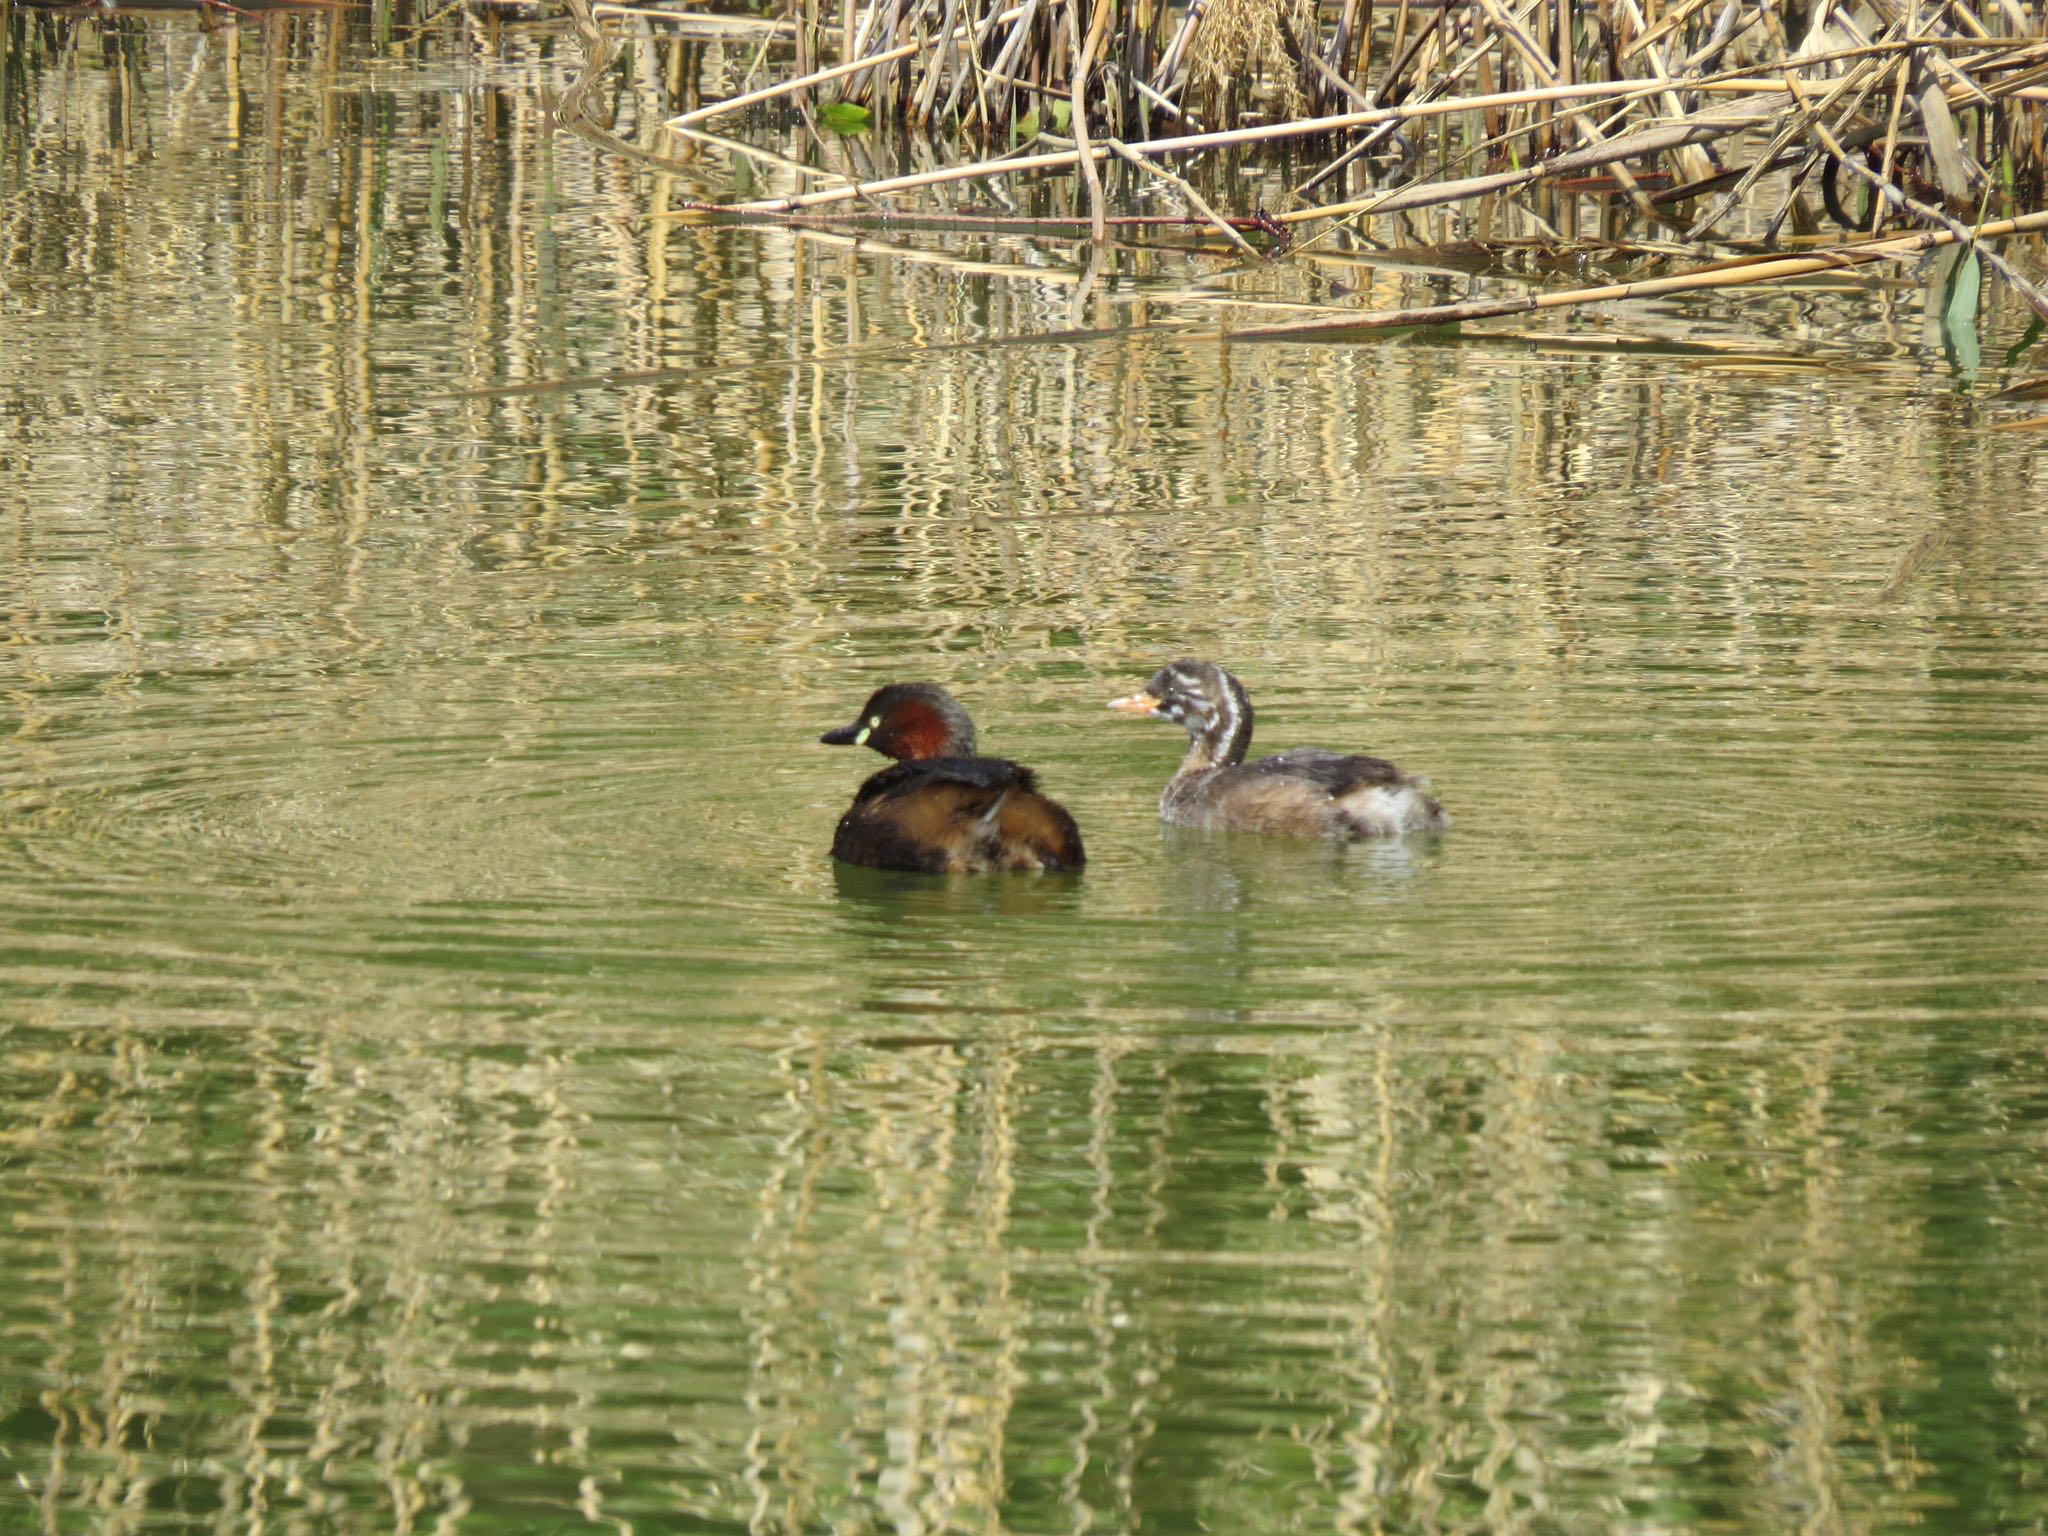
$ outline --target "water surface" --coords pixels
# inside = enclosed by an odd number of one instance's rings
[[[112,34],[12,15],[0,102],[0,1146],[0,1530],[385,1531],[2029,1531],[2048,1525],[2048,766],[2048,544],[2038,487],[2048,441],[1953,363],[1922,325],[1917,280],[1646,309],[1545,335],[1257,347],[1162,335],[931,351],[961,341],[1188,316],[1198,283],[1294,304],[1321,294],[1314,271],[1128,253],[1078,307],[1075,251],[998,234],[845,237],[648,219],[656,198],[730,194],[723,162],[663,187],[547,128],[538,98],[567,68],[549,34],[435,32],[384,48],[321,17],[207,32],[168,16]],[[939,679],[1081,819],[1093,861],[1077,878],[944,880],[834,868],[822,850],[870,755],[817,746],[881,681]],[[1101,707],[1182,654],[1225,659],[1253,690],[1261,745],[1372,749],[1432,776],[1457,828],[1411,844],[1327,849],[1163,832],[1154,809],[1180,740]],[[624,370],[675,370],[651,384],[464,394]],[[1612,332],[1722,342],[1718,356],[1606,346]],[[2018,335],[2009,308],[1987,319],[1987,359]]]

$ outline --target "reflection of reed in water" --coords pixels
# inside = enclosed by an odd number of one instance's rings
[[[1455,1526],[1474,1505],[1436,1491],[1439,1477],[1494,1487],[1488,1506],[1505,1519],[1537,1498],[1541,1442],[1518,1418],[1547,1374],[1543,1363],[1505,1364],[1486,1420],[1467,1420],[1478,1405],[1432,1399],[1384,1328],[1417,1298],[1392,1284],[1399,1234],[1391,1220],[1373,1227],[1354,1264],[1315,1246],[1320,1227],[1285,1229],[1236,1254],[1189,1245],[1190,1152],[1214,1137],[1219,1080],[1191,1057],[1175,1065],[1140,1047],[1099,1049],[1068,1062],[997,1049],[977,1085],[956,1050],[892,1052],[856,1085],[824,1069],[790,1063],[806,1117],[786,1147],[805,1150],[803,1176],[780,1171],[770,1184],[755,1261],[772,1284],[762,1316],[754,1407],[785,1430],[763,1438],[753,1480],[772,1530],[835,1518],[828,1491],[899,1512],[909,1490],[925,1494],[920,1520],[961,1519],[967,1508],[946,1494],[1006,1487],[1013,1522],[1060,1510],[1059,1519],[1116,1523],[1183,1512],[1255,1518],[1288,1442],[1262,1453],[1242,1437],[1293,1418],[1322,1481],[1361,1529],[1412,1510],[1426,1530]],[[1301,1358],[1308,1375],[1289,1386],[1287,1334],[1336,1315],[1356,1317],[1357,1386],[1379,1405],[1315,1424],[1314,1409],[1329,1400],[1321,1341]],[[875,1184],[874,1212],[858,1246],[818,1192],[862,1173]],[[948,1167],[977,1131],[989,1138],[983,1176],[1001,1172],[1003,1204],[993,1210]],[[1078,1181],[1055,1228],[1028,1171],[1068,1157]],[[869,1136],[846,1138],[849,1092],[892,1106]],[[1075,1109],[1072,1132],[1015,1090],[1031,1080]],[[1216,1369],[1203,1356],[1221,1344],[1234,1354],[1232,1399],[1211,1399]],[[866,1301],[865,1346],[851,1350],[850,1293]],[[1360,1266],[1383,1277],[1357,1302],[1343,1300]],[[1497,1437],[1495,1458],[1475,1457],[1472,1434],[1484,1422]],[[843,1274],[849,1263],[857,1279],[826,1292],[797,1278]],[[1398,1160],[1389,1141],[1373,1163],[1387,1185]],[[1205,1472],[1163,1482],[1160,1469],[1191,1461]],[[1454,1357],[1437,1367],[1463,1378],[1476,1362]],[[1547,1281],[1519,1265],[1532,1298]],[[1288,1095],[1265,1095],[1267,1114],[1280,1115]],[[1271,1170],[1255,1182],[1274,1200]]]
[[[15,1467],[52,1517],[161,1508],[267,1508],[349,1530],[581,1505],[592,1519],[686,1506],[773,1532],[874,1517],[938,1528],[1002,1513],[1016,1527],[1202,1518],[1288,1529],[1602,1529],[1612,1499],[1707,1499],[1757,1529],[1805,1510],[1825,1529],[1870,1530],[1944,1492],[1945,1421],[1900,1411],[1900,1351],[1986,1347],[2008,1361],[2042,1358],[2041,1333],[2021,1314],[1960,1334],[1906,1264],[1871,1270],[1857,1256],[1876,1249],[1948,1272],[1959,1252],[1930,1248],[1915,1117],[1998,1113],[1995,1081],[1915,1082],[1817,1023],[1776,1048],[1712,1052],[1646,1025],[1638,1050],[1584,1043],[1538,998],[1512,1004],[1462,1049],[1400,1017],[1289,1035],[1106,1026],[1088,1040],[977,1009],[949,1039],[812,1036],[770,1055],[554,1053],[455,1019],[416,1041],[256,1029],[228,1039],[143,1030],[39,1038],[0,1074],[14,1126],[15,1265],[5,1301],[38,1407],[9,1409]],[[1988,1193],[1959,1206],[1989,1216],[2026,1209],[2023,1193]],[[2002,1383],[1993,1407],[2022,1433],[2038,1417]],[[761,1116],[738,1138],[712,1132],[742,1102]]]
[[[91,1181],[54,1177],[28,1231],[33,1274],[67,1274],[65,1309],[47,1319],[48,1354],[34,1362],[52,1438],[44,1453],[16,1464],[34,1482],[50,1530],[89,1510],[110,1530],[156,1528],[166,1510],[186,1510],[205,1523],[257,1508],[339,1530],[395,1529],[516,1506],[491,1463],[507,1450],[552,1461],[573,1443],[599,1394],[577,1389],[558,1320],[582,1293],[589,1233],[559,1227],[580,1141],[560,1091],[567,1059],[527,1061],[497,1073],[486,1054],[465,1060],[391,1041],[366,1054],[342,1031],[314,1036],[257,1029],[231,1039],[108,1031],[104,1062],[77,1048],[44,1102],[53,1119],[39,1149],[54,1173],[79,1152],[78,1114],[91,1115],[96,1166]],[[565,1474],[539,1505],[556,1507],[577,1481]],[[514,1228],[492,1213],[517,1209],[525,1216]],[[481,1488],[465,1488],[471,1468],[484,1469]],[[492,1314],[527,1324],[499,1331]]]

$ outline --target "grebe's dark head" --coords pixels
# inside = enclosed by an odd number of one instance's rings
[[[968,714],[946,690],[933,683],[893,683],[872,694],[852,724],[821,735],[820,742],[836,745],[865,745],[889,757],[905,760],[974,756],[976,745],[975,729]]]

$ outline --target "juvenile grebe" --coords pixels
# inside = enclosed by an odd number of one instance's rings
[[[1239,680],[1213,663],[1181,659],[1159,670],[1141,692],[1111,701],[1109,708],[1172,720],[1188,730],[1190,750],[1160,798],[1161,819],[1177,825],[1271,834],[1341,838],[1386,837],[1447,827],[1451,820],[1427,789],[1427,780],[1411,777],[1387,760],[1302,747],[1248,763],[1243,760],[1252,736],[1253,709]]]

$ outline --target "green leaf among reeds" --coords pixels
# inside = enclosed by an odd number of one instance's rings
[[[842,100],[826,103],[820,106],[817,115],[822,126],[839,135],[850,137],[868,132],[873,124],[873,115],[870,108]]]
[[[1974,250],[1953,247],[1955,254],[1943,287],[1939,322],[1944,350],[1957,374],[1973,375],[1980,366],[1980,349],[1977,331],[1977,323],[1982,283],[1982,264]]]

